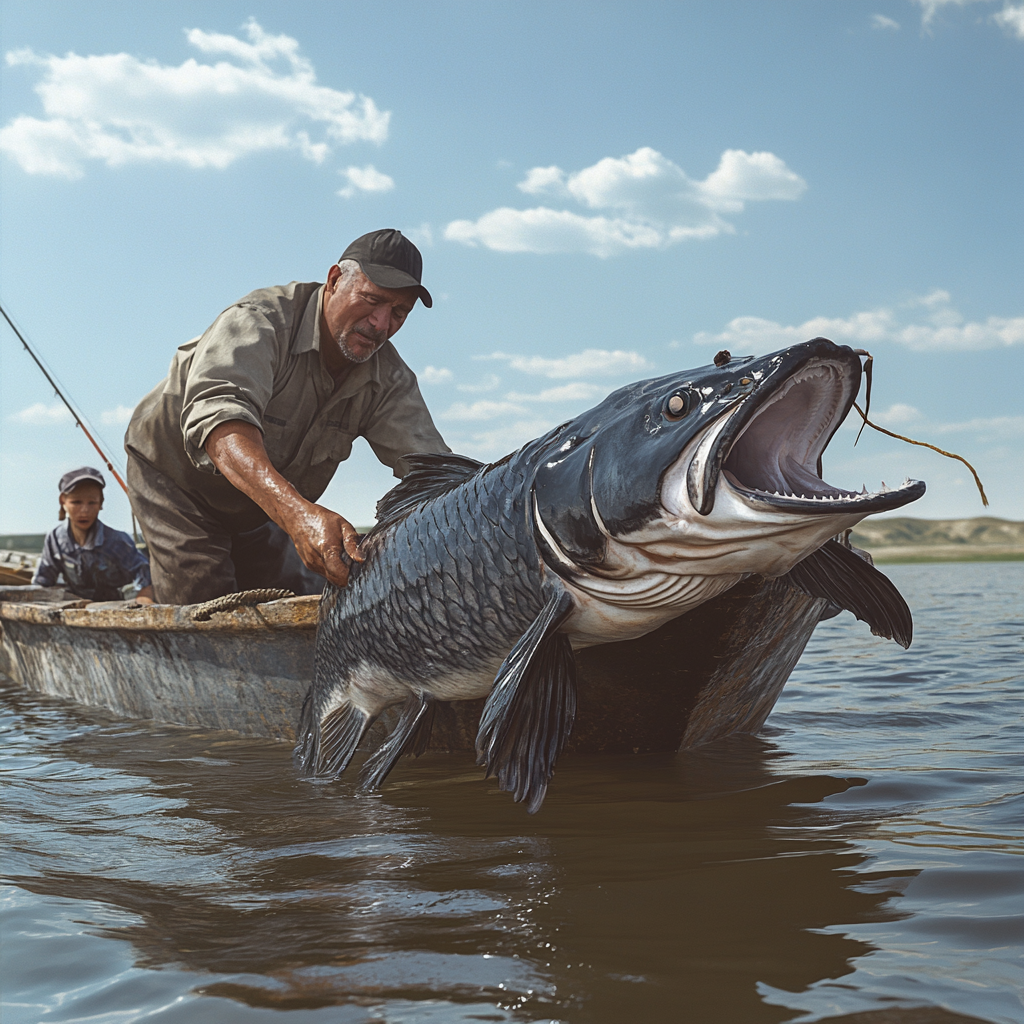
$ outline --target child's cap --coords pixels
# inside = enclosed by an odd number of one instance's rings
[[[99,471],[91,467],[81,467],[63,475],[59,483],[59,490],[62,495],[68,493],[80,483],[90,481],[98,484],[101,488],[105,488],[105,480]]]

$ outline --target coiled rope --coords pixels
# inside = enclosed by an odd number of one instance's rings
[[[284,589],[256,589],[226,595],[195,605],[191,612],[191,620],[196,621],[209,621],[214,613],[231,611],[241,607],[248,607],[267,602],[296,596],[292,591]]]

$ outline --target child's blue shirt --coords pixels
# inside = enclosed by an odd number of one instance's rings
[[[139,551],[126,533],[109,528],[97,520],[87,536],[84,545],[79,545],[75,540],[68,521],[63,522],[47,534],[41,558],[31,582],[44,586],[55,586],[62,574],[66,588],[81,598],[100,601],[122,599],[121,587],[133,582],[138,589],[152,585],[148,559]]]

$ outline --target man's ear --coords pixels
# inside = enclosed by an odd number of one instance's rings
[[[338,264],[334,263],[330,268],[327,275],[326,284],[326,291],[331,294],[335,289],[337,281],[341,274],[341,270]]]

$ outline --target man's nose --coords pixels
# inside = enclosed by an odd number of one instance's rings
[[[386,332],[390,326],[392,312],[390,306],[381,305],[375,308],[368,318],[375,330]]]

